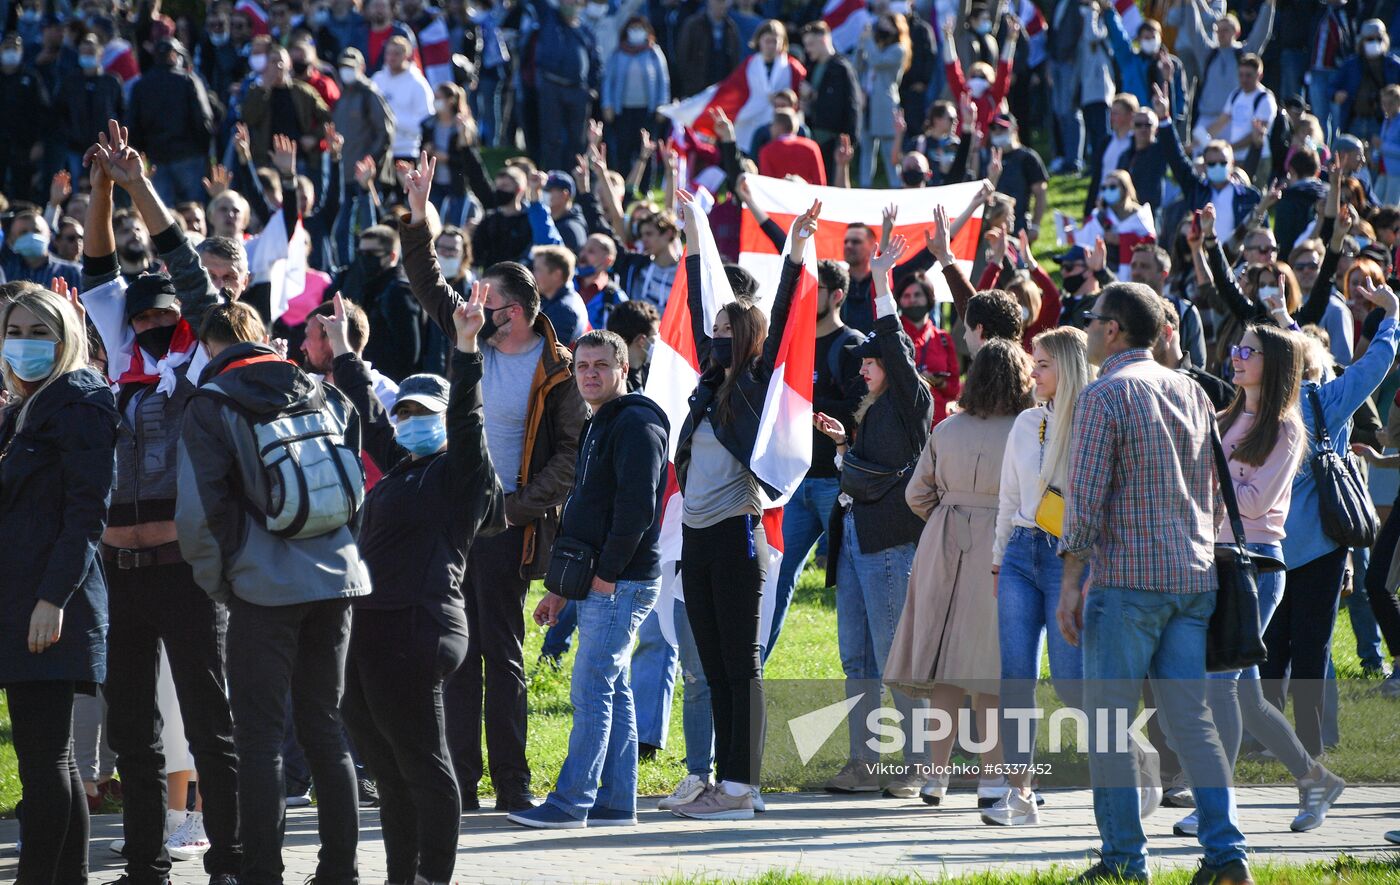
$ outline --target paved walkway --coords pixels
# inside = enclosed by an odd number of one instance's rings
[[[769,812],[748,823],[708,823],[684,820],[654,809],[655,800],[644,800],[638,828],[538,832],[515,827],[497,812],[464,815],[456,880],[463,885],[523,882],[648,882],[671,876],[711,876],[738,879],[777,869],[849,876],[898,874],[928,878],[1000,868],[1061,867],[1077,870],[1087,866],[1086,854],[1097,845],[1089,791],[1048,792],[1040,827],[1020,830],[981,825],[971,792],[953,792],[945,809],[931,809],[916,800],[854,799],[817,794],[780,794],[767,797]],[[1287,829],[1297,807],[1293,788],[1261,787],[1240,789],[1240,819],[1257,861],[1299,862],[1332,858],[1344,852],[1360,859],[1385,857],[1393,848],[1382,840],[1383,832],[1400,826],[1400,786],[1349,788],[1322,828],[1306,834],[1293,834]],[[300,809],[290,813],[287,830],[287,883],[298,885],[314,871],[316,848],[314,809]],[[1145,822],[1155,863],[1194,866],[1199,853],[1194,841],[1172,837],[1170,828],[1182,812],[1164,807]],[[107,841],[120,837],[120,818],[109,815],[93,819],[93,882],[106,882],[117,877],[119,859],[107,850]],[[384,882],[385,867],[376,811],[361,814],[360,872],[366,885]],[[207,881],[197,864],[183,863],[175,865],[175,885],[193,885]],[[0,822],[0,844],[11,849],[17,829],[15,821]],[[8,856],[0,861],[0,881],[14,879],[16,861]]]

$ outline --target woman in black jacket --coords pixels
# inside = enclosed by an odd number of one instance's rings
[[[107,584],[97,555],[114,479],[118,414],[106,381],[89,367],[84,322],[75,302],[26,282],[0,288],[0,369],[11,403],[0,415],[0,534],[8,547],[0,578],[0,685],[6,690],[24,803],[25,823],[17,883],[48,885],[87,882],[89,824],[86,798],[71,749],[74,692],[93,694],[106,677]]]
[[[890,287],[889,272],[906,248],[905,238],[897,235],[871,263],[877,317],[874,332],[855,350],[869,391],[856,412],[856,426],[850,435],[840,421],[821,413],[814,416],[815,425],[837,445],[843,489],[829,527],[829,562],[835,563],[839,650],[849,695],[863,695],[849,712],[849,761],[826,787],[835,792],[865,792],[880,787],[875,767],[880,755],[868,748],[869,730],[863,726],[871,712],[880,705],[880,680],[907,592],[910,571],[923,523],[905,503],[904,489],[928,437],[933,419],[933,398],[916,367],[913,343],[903,331]],[[883,787],[886,796],[912,799],[925,781],[920,767],[924,760],[911,739],[904,742],[904,757],[909,769]],[[913,722],[913,703],[905,694],[894,693],[907,725]],[[876,474],[893,474],[884,479],[869,479]]]
[[[376,777],[381,803],[381,821],[390,883],[450,883],[456,856],[461,800],[449,754],[443,709],[443,684],[465,661],[468,637],[462,585],[468,553],[475,537],[504,529],[502,493],[486,447],[480,383],[483,371],[477,336],[483,322],[487,286],[474,283],[470,300],[455,311],[454,385],[435,375],[413,375],[400,384],[393,425],[374,394],[368,368],[350,349],[343,305],[338,295],[334,317],[320,317],[335,355],[334,379],[362,416],[365,450],[386,473],[365,498],[358,543],[374,584],[374,593],[357,599],[347,662],[343,715],[355,745]]]
[[[758,477],[751,466],[769,382],[775,369],[791,302],[802,268],[803,255],[816,228],[822,204],[818,201],[795,221],[791,250],[785,260],[769,320],[753,300],[753,277],[736,268],[732,277],[748,284],[712,318],[706,315],[701,287],[700,224],[691,194],[678,189],[677,201],[685,210],[689,310],[698,362],[704,369],[690,402],[673,462],[684,498],[681,568],[687,614],[709,688],[714,724],[718,783],[673,810],[677,815],[705,820],[748,820],[754,815],[764,718],[761,653],[759,642],[762,592],[768,564],[768,542],[761,521],[766,500],[779,498],[778,490]]]
[[[474,153],[477,140],[477,128],[464,91],[453,82],[443,82],[436,87],[434,93],[434,113],[421,122],[421,135],[423,148],[438,161],[430,193],[430,197],[444,224],[465,228],[472,211],[468,177],[468,164],[475,160],[480,165],[479,155]]]

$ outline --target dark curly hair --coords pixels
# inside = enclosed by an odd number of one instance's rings
[[[988,340],[974,357],[958,403],[962,411],[977,417],[1014,416],[1035,404],[1032,395],[1031,360],[1019,343],[999,338]]]
[[[964,315],[964,323],[971,330],[981,325],[983,340],[1002,339],[1020,343],[1023,330],[1020,305],[1012,295],[1000,289],[978,291],[968,302]]]

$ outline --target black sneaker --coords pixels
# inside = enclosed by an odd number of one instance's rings
[[[209,885],[239,885],[237,877],[232,874],[225,873],[223,874],[216,874],[210,877]]]
[[[365,778],[360,778],[357,783],[358,789],[359,807],[378,807],[380,803],[379,795],[375,784],[372,780]]]
[[[1148,882],[1147,876],[1131,876],[1109,867],[1102,862],[1098,862],[1088,870],[1071,880],[1071,883],[1122,882]]]
[[[461,807],[463,812],[472,812],[480,810],[481,806],[478,794],[474,791],[470,793],[463,793],[461,797]]]
[[[528,787],[522,787],[498,793],[495,807],[496,811],[516,812],[527,811],[536,807],[538,803],[536,798]]]
[[[1254,885],[1254,881],[1246,863],[1242,860],[1231,861],[1218,867],[1210,867],[1202,860],[1198,869],[1191,881],[1191,885]]]

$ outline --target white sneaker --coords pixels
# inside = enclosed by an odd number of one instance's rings
[[[1003,774],[992,778],[979,780],[977,791],[979,809],[988,809],[994,806],[1012,792],[1007,779]]]
[[[767,809],[765,804],[761,797],[760,789],[756,786],[751,788],[749,794],[753,809],[757,813],[765,813]]]
[[[125,843],[125,839],[116,839],[109,842],[108,847],[111,852],[119,856],[122,856]]]
[[[708,778],[693,774],[688,774],[680,783],[670,795],[661,799],[656,806],[661,810],[672,810],[681,805],[685,805],[697,799],[709,784]]]
[[[190,812],[180,826],[166,841],[166,849],[172,859],[178,861],[187,861],[199,858],[210,849],[211,844],[204,827],[202,812]]]
[[[1037,798],[1034,793],[1023,795],[1019,789],[1009,789],[1007,793],[990,807],[982,810],[981,816],[984,823],[1005,826],[1023,826],[1039,824]]]
[[[166,816],[164,834],[167,840],[182,826],[186,818],[186,812],[167,809]],[[125,843],[123,838],[110,841],[107,848],[114,854],[122,856]]]
[[[1173,826],[1173,834],[1180,837],[1196,837],[1198,834],[1198,827],[1199,823],[1198,812],[1193,811]]]

